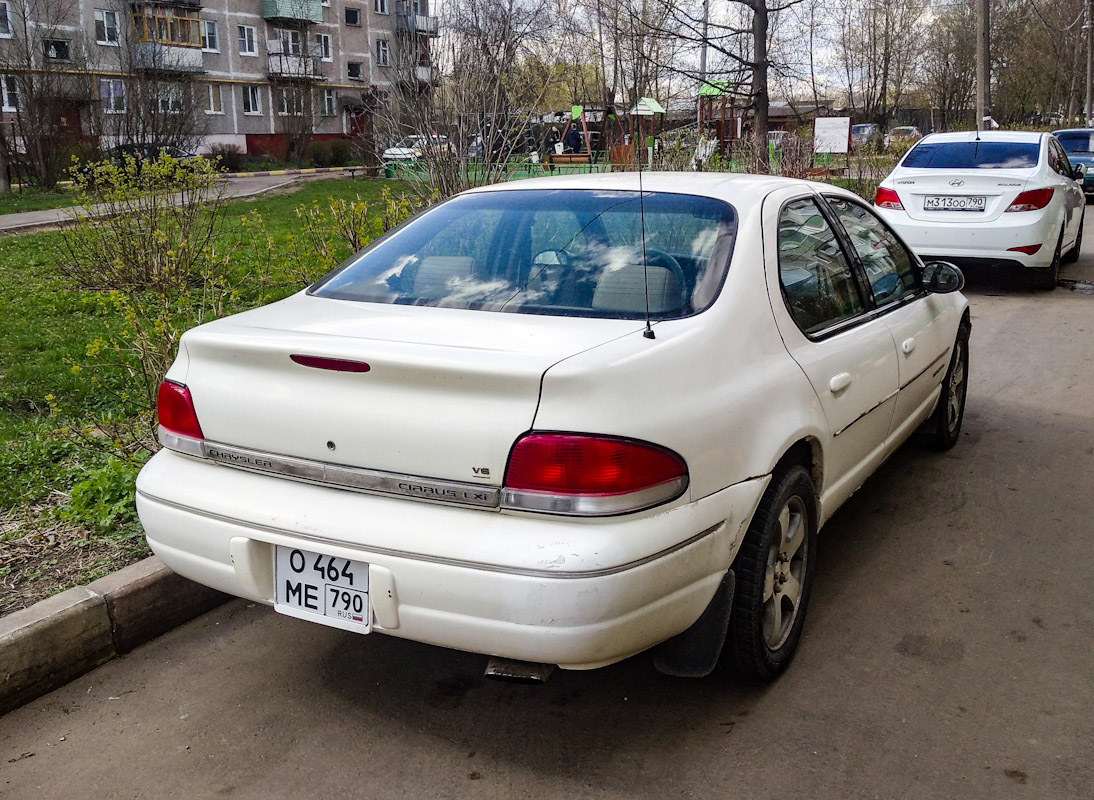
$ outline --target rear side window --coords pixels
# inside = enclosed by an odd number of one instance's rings
[[[730,256],[738,219],[732,207],[722,201],[689,195],[647,192],[641,204],[637,192],[577,190],[511,190],[458,196],[409,222],[361,253],[345,267],[308,290],[317,296],[382,303],[437,306],[517,313],[623,318],[657,318],[677,318],[705,310],[716,297]]]
[[[833,231],[812,199],[801,199],[790,203],[782,210],[779,223],[779,267],[781,284],[792,317],[801,330],[807,334],[815,333],[863,312],[864,306],[849,263]]]
[[[1023,169],[1036,167],[1041,146],[1036,142],[1024,142],[975,141],[971,142],[934,142],[920,143],[910,150],[900,165],[909,168],[958,169]]]
[[[1067,153],[1089,153],[1094,152],[1094,131],[1074,131],[1072,132],[1063,132],[1056,134],[1057,138],[1060,142]]]

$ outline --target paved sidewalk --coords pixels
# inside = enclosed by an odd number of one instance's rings
[[[12,214],[0,215],[0,235],[25,232],[44,227],[51,227],[69,224],[72,220],[73,214],[86,215],[94,217],[103,215],[103,207],[97,206],[86,209],[80,206],[50,209]],[[237,199],[258,195],[297,182],[300,170],[292,174],[284,173],[271,173],[261,174],[245,173],[227,176],[227,197]]]

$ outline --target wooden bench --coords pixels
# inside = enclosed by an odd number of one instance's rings
[[[548,159],[549,163],[557,165],[568,164],[589,164],[589,154],[585,153],[571,153],[569,154],[551,154]]]

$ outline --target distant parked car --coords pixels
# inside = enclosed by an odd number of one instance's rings
[[[1088,201],[1094,196],[1094,128],[1082,128],[1054,131],[1055,135],[1064,149],[1073,168],[1081,164],[1085,167],[1085,174],[1082,186]]]
[[[146,144],[125,144],[116,146],[108,151],[108,158],[119,163],[127,158],[133,158],[139,163],[150,160],[154,160],[163,154],[180,161],[188,161],[201,156],[172,145],[163,146],[145,143]]]
[[[384,161],[416,161],[427,148],[431,146],[430,139],[432,137],[432,145],[447,150],[448,146],[448,140],[446,136],[435,134],[430,136],[420,135],[409,135],[400,140],[394,145],[384,150],[382,157]]]
[[[865,123],[863,124],[853,125],[851,129],[851,143],[852,149],[860,149],[870,147],[880,147],[883,142],[883,135],[879,125],[872,123]]]
[[[1030,272],[1040,288],[1052,289],[1056,284],[1061,261],[1075,261],[1080,253],[1085,205],[1081,184],[1085,170],[1081,165],[1073,168],[1059,141],[1051,134],[1014,131],[966,132],[928,135],[913,146],[877,190],[874,203],[890,224],[925,259],[944,259],[963,266],[1017,267]]]
[[[892,128],[884,138],[884,144],[886,149],[895,144],[910,144],[922,138],[922,134],[916,126],[899,126]]]

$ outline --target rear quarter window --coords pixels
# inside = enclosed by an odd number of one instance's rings
[[[969,142],[934,142],[920,143],[908,152],[900,166],[909,168],[954,169],[1028,169],[1037,166],[1041,144],[1034,142],[1023,142],[973,141]]]

